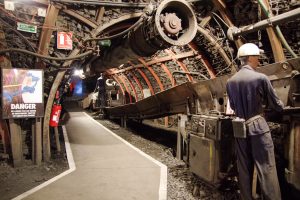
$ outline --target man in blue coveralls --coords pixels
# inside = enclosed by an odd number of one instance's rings
[[[259,64],[260,49],[254,44],[250,43],[246,43],[239,48],[238,53],[238,57],[241,62],[240,70],[227,81],[227,91],[231,108],[234,110],[236,116],[245,120],[246,131],[245,132],[244,137],[235,137],[235,144],[237,156],[237,164],[239,175],[239,182],[242,199],[248,200],[252,199],[251,192],[252,181],[254,166],[256,166],[261,189],[265,199],[272,200],[276,200],[281,199],[281,194],[277,176],[274,152],[274,147],[269,127],[263,115],[263,107],[265,106],[280,112],[283,110],[283,104],[277,96],[267,76],[261,73],[255,71]]]

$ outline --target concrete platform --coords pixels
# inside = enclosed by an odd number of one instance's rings
[[[68,158],[70,166],[70,170],[23,194],[14,199],[40,200],[42,199],[69,200],[150,200],[160,200],[167,199],[167,167],[131,145],[127,142],[103,126],[83,112],[70,112],[70,118],[66,125],[66,130],[69,141],[66,145],[66,150],[70,149],[72,153],[68,152]],[[73,164],[72,157],[75,159]]]

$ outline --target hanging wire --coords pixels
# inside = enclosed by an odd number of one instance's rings
[[[210,12],[215,16],[228,28],[230,27],[219,15],[214,12]]]
[[[228,69],[231,68],[232,65],[235,64],[236,64],[235,61],[237,58],[238,57],[234,58],[230,64],[225,68],[224,68],[215,75],[216,76],[217,76]]]
[[[27,50],[16,48],[10,48],[6,49],[0,50],[0,54],[6,53],[9,52],[18,52],[27,54],[41,58],[51,60],[59,61],[63,61],[79,59],[92,54],[93,52],[94,51],[90,50],[86,52],[75,56],[71,56],[62,58],[47,56],[40,54],[32,52]]]
[[[233,55],[230,49],[229,43],[227,39],[225,39],[226,37],[226,35],[221,25],[218,21],[214,16],[215,16],[220,20],[228,27],[229,27],[223,19],[215,13],[213,12],[212,11],[214,21],[217,23],[221,30],[224,36],[223,40],[224,38],[225,40],[225,44],[228,49],[228,51],[230,55],[231,62],[228,66],[217,73],[216,76],[217,76],[221,73],[225,71],[229,68],[234,64],[235,64],[236,57],[235,60],[233,56]]]
[[[95,38],[90,38],[83,41],[83,43],[85,43],[89,41],[99,41],[113,39],[121,36],[127,33],[135,28],[140,25],[141,25],[141,24],[145,19],[146,18],[142,17],[140,19],[127,29],[121,32],[114,35],[109,36],[105,37]]]

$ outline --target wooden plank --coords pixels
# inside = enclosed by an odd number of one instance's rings
[[[98,10],[96,18],[96,21],[99,25],[101,23],[105,12],[105,8],[104,7],[100,7]]]
[[[257,199],[257,191],[256,193],[257,187],[257,174],[258,176],[257,171],[257,169],[255,165],[254,166],[253,176],[252,183],[252,197],[253,199]]]
[[[15,120],[11,119],[10,118],[9,123],[10,130],[11,146],[12,151],[13,165],[14,167],[18,167],[22,166],[23,157],[22,146],[22,141],[21,128],[20,126]]]
[[[7,154],[9,153],[10,142],[9,141],[9,131],[5,120],[0,120],[0,133],[2,138],[2,142],[4,146],[4,153]]]
[[[169,117],[168,116],[164,118],[164,124],[167,129],[169,125]]]
[[[34,164],[39,165],[41,164],[42,160],[42,118],[36,118],[32,125],[32,160]]]
[[[43,55],[48,55],[48,51],[52,34],[54,30],[55,25],[58,15],[59,9],[52,4],[49,4],[48,10],[47,11],[47,15],[45,19],[42,31],[39,42],[38,54],[39,53]]]
[[[49,161],[51,156],[50,144],[49,129],[49,123],[52,107],[54,100],[56,92],[61,82],[62,81],[67,70],[68,69],[63,69],[65,70],[60,70],[56,76],[56,77],[50,91],[47,102],[45,110],[44,120],[43,127],[43,157],[44,161]]]
[[[275,61],[276,62],[284,61],[285,59],[285,57],[282,45],[273,28],[274,27],[267,27],[266,29],[270,42],[271,46]],[[273,16],[273,15],[270,9],[270,6],[267,0],[264,0],[264,1],[269,13],[270,13],[270,17]]]
[[[35,165],[35,154],[36,150],[35,145],[36,142],[35,137],[35,121],[32,121],[31,129],[32,135],[30,136],[32,136],[31,140],[32,148],[31,147],[32,151],[31,153],[32,161]]]
[[[214,0],[212,1],[213,3],[216,7],[220,13],[225,22],[231,27],[234,26],[233,21],[232,23],[232,18],[231,14],[227,8],[227,7],[224,1],[222,0]],[[240,40],[242,39],[237,39],[235,42],[236,46],[239,47],[244,43]]]

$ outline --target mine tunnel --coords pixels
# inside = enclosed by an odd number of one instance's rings
[[[240,116],[233,106],[231,98],[245,93],[246,103],[251,104],[251,91],[234,90],[229,93],[231,80],[244,69],[244,63],[249,61],[248,57],[257,59],[258,67],[253,70],[263,78],[271,89],[263,92],[258,90],[252,95],[266,97],[268,92],[274,93],[281,104],[281,110],[271,110],[269,98],[264,99],[259,117],[264,121],[271,139],[273,156],[276,162],[275,171],[279,191],[278,199],[298,199],[300,194],[300,46],[300,0],[152,0],[116,0],[0,0],[0,66],[1,70],[0,163],[0,199],[161,199],[246,199],[243,189],[240,160],[236,144],[243,139],[235,133],[241,130],[238,123]],[[264,182],[261,177],[260,164],[250,163],[249,194],[252,199],[271,199],[265,191]],[[259,53],[247,54],[247,60],[241,58],[240,48],[250,43],[257,47]],[[247,135],[245,141],[252,137],[247,126]],[[242,120],[249,123],[253,116]],[[244,80],[253,78],[250,72]],[[257,130],[264,127],[256,124]],[[259,155],[263,154],[259,148]]]

